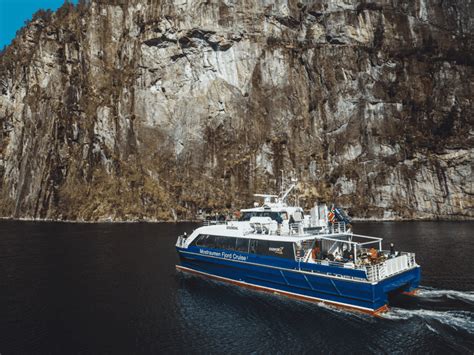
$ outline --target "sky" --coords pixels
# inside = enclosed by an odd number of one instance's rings
[[[17,30],[24,26],[25,21],[31,19],[33,14],[40,9],[50,9],[54,11],[64,3],[64,0],[0,0],[0,51],[5,45],[9,45],[14,38]]]

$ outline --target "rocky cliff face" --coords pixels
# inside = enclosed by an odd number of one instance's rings
[[[4,216],[83,220],[119,220],[191,218],[198,208],[237,208],[252,201],[252,193],[276,190],[281,170],[294,171],[300,180],[300,202],[311,205],[316,198],[335,201],[360,218],[473,218],[473,176],[472,172],[474,96],[474,2],[463,0],[388,0],[380,1],[322,0],[318,1],[214,0],[102,0],[64,6],[54,14],[39,12],[0,57],[0,187],[0,214]]]

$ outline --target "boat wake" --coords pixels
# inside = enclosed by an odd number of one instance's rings
[[[393,320],[406,320],[412,318],[419,318],[427,322],[427,325],[430,330],[434,331],[434,329],[430,323],[430,321],[435,321],[453,328],[457,330],[463,330],[471,334],[474,334],[474,313],[470,311],[438,311],[423,309],[413,309],[391,308],[390,311],[381,315],[382,318]]]
[[[464,291],[448,290],[436,289],[427,287],[423,287],[419,289],[419,290],[416,296],[422,298],[436,299],[437,298],[445,298],[462,301],[466,302],[474,306],[474,291]]]
[[[438,334],[444,333],[449,329],[467,332],[471,338],[474,333],[474,292],[470,291],[462,291],[438,289],[427,287],[420,287],[415,297],[410,297],[406,296],[399,298],[387,313],[381,314],[381,317],[390,320],[405,320],[409,319],[420,320],[424,323],[429,330]]]

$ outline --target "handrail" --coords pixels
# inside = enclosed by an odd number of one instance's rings
[[[346,224],[343,222],[336,222],[332,224],[330,229],[332,232],[333,233],[346,233]]]
[[[367,277],[370,282],[379,281],[385,278],[389,277],[402,271],[410,269],[416,266],[415,255],[414,253],[400,252],[397,256],[387,259],[380,263],[374,264],[365,265],[367,272]]]
[[[185,234],[181,234],[183,235],[179,235],[177,240],[176,245],[178,247],[184,247],[186,243],[187,237],[185,237]]]
[[[370,236],[360,234],[352,233],[351,234],[352,236],[357,237],[369,239],[376,241],[380,241],[384,239],[383,238]]]
[[[304,235],[304,226],[303,221],[299,221],[301,222],[297,222],[289,224],[289,234],[292,235],[292,234],[295,235],[299,236]]]

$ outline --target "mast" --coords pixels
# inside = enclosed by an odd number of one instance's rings
[[[298,181],[299,180],[293,177],[290,178],[290,183],[289,187],[285,190],[284,191],[285,185],[284,172],[285,171],[281,170],[282,174],[282,182],[280,195],[278,200],[279,200],[280,203],[284,203],[286,199],[292,190],[296,187]]]

